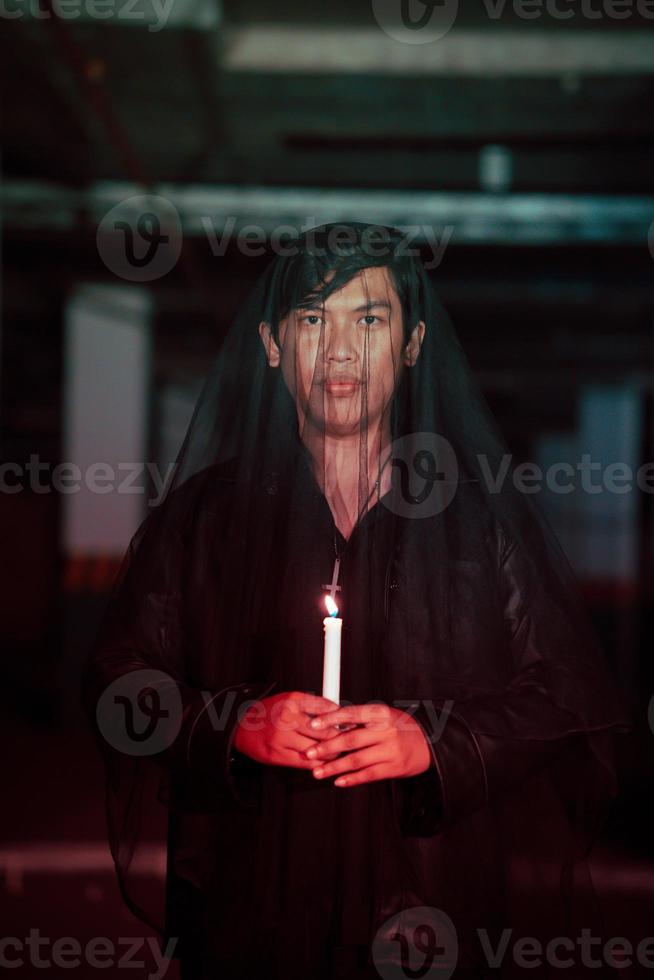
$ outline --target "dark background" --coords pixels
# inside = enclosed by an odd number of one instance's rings
[[[174,1],[166,24],[155,30],[146,0],[129,16],[120,0],[102,20],[80,1],[80,16],[65,18],[46,1],[15,2],[0,14],[2,292],[0,346],[0,444],[2,461],[23,466],[33,453],[51,468],[74,457],[80,434],[102,460],[130,427],[129,414],[99,426],[94,410],[125,374],[137,403],[140,383],[144,409],[135,420],[148,460],[168,460],[178,446],[198,389],[236,308],[272,254],[268,242],[255,257],[237,244],[237,231],[254,224],[267,237],[281,226],[351,218],[414,226],[425,259],[432,257],[421,227],[428,226],[447,246],[432,274],[513,452],[523,460],[579,459],[586,451],[604,465],[624,461],[636,468],[654,459],[653,391],[654,345],[654,21],[628,5],[558,3],[568,20],[546,11],[528,20],[510,3],[494,18],[491,3],[461,3],[453,28],[439,40],[410,44],[387,36],[370,3]],[[125,517],[111,540],[93,532],[102,522],[104,496],[96,498],[96,512],[81,514],[72,496],[24,487],[19,493],[0,492],[0,605],[2,733],[6,754],[0,871],[5,935],[92,938],[149,935],[121,906],[105,845],[101,765],[78,704],[79,670],[127,541]],[[594,878],[606,909],[606,936],[627,935],[635,942],[654,932],[646,911],[654,900],[652,737],[647,711],[653,691],[654,506],[652,494],[633,488],[626,494],[541,496],[579,578],[614,674],[634,710],[638,729],[623,759],[623,787],[593,859]],[[181,255],[167,274],[135,283],[107,264],[98,227],[109,209],[143,192],[171,201],[181,217]],[[71,311],[84,289],[106,286],[90,300],[114,356],[97,375],[98,403],[74,396],[77,374],[99,369],[78,353]],[[116,325],[121,313],[108,308],[116,289],[146,297],[146,310],[135,329],[148,336],[142,374],[133,373]],[[153,867],[144,871],[144,887],[159,887],[162,849],[153,835]],[[225,254],[213,255],[202,219],[227,236]],[[132,511],[133,531],[148,507],[144,492]],[[92,543],[80,548],[75,522],[83,524]],[[81,965],[75,975],[94,976],[97,970]]]

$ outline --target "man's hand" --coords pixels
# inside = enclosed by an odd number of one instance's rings
[[[256,702],[247,709],[237,725],[233,743],[235,748],[255,760],[266,764],[308,769],[314,769],[320,762],[307,757],[306,750],[335,735],[337,730],[328,725],[319,730],[310,729],[309,724],[312,717],[335,711],[339,707],[336,703],[322,697],[299,692],[283,692]],[[337,758],[328,754],[324,758]]]
[[[338,724],[355,722],[358,727],[347,732],[333,735],[307,750],[307,758],[321,762],[337,752],[345,754],[334,760],[328,761],[313,770],[314,777],[323,778],[336,775],[335,786],[351,786],[376,780],[417,775],[429,768],[432,760],[430,747],[419,723],[408,713],[385,704],[372,703],[365,705],[354,705],[322,713],[309,724],[309,730],[317,733],[334,728]]]

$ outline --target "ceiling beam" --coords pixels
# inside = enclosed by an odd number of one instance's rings
[[[262,238],[305,229],[324,222],[356,220],[395,225],[405,230],[414,240],[444,250],[448,245],[493,244],[626,244],[654,248],[654,197],[641,196],[611,196],[522,193],[510,194],[303,188],[153,183],[147,193],[161,196],[178,210],[184,235],[203,238],[217,248],[250,228],[249,254],[256,254],[257,245],[251,229],[258,230]],[[134,221],[138,216],[138,195],[145,193],[142,187],[122,181],[96,183],[87,188],[75,189],[42,181],[7,179],[3,187],[5,228],[73,230],[77,228],[95,228],[112,207],[123,207],[119,217]]]
[[[654,31],[641,29],[607,32],[573,29],[544,30],[528,26],[521,30],[473,30],[452,28],[443,38],[426,43],[400,43],[380,28],[352,27],[342,28],[321,26],[319,30],[309,26],[254,24],[225,29],[221,43],[224,70],[237,72],[374,74],[418,76],[431,75],[456,76],[519,76],[646,74],[654,73]]]

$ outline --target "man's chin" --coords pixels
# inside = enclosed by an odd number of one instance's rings
[[[370,432],[374,424],[372,418],[362,422],[360,418],[354,420],[340,421],[327,420],[324,424],[323,432],[326,437],[335,440],[339,439],[344,440],[358,438],[362,438],[365,432]]]
[[[366,431],[370,431],[379,425],[380,419],[377,413],[367,413],[367,417],[362,420],[360,407],[352,405],[348,407],[344,406],[336,406],[325,414],[311,413],[299,417],[301,421],[304,417],[304,429],[307,436],[313,431],[314,437],[328,437],[334,439],[345,439],[357,436]]]

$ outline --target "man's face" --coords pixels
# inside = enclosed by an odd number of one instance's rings
[[[295,400],[301,433],[306,423],[337,438],[359,431],[363,411],[370,427],[378,425],[389,406],[404,367],[415,362],[424,331],[424,323],[417,326],[408,345],[404,347],[401,303],[387,268],[379,267],[364,270],[327,298],[323,306],[291,310],[279,327],[280,348],[276,345],[265,323],[259,327],[271,366],[280,366],[287,386]]]

